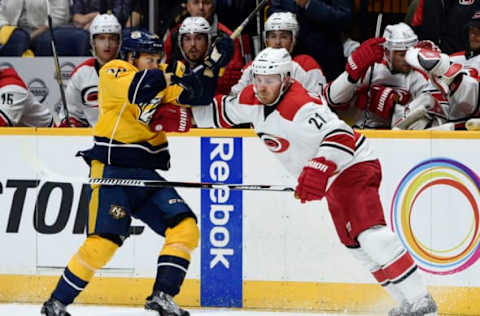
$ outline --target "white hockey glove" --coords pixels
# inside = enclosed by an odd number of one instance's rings
[[[423,93],[418,97],[413,100],[406,106],[396,105],[392,118],[392,129],[396,130],[401,129],[405,130],[408,129],[423,129],[427,126],[431,119],[428,113],[435,105],[435,101],[433,97],[428,93]]]
[[[462,75],[463,67],[461,64],[451,62],[449,56],[439,52],[426,49],[412,48],[407,50],[405,58],[408,64],[427,73],[432,81],[442,93],[443,95],[448,96],[450,92],[454,92],[457,88]]]

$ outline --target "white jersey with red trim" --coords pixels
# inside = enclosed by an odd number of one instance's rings
[[[371,83],[369,80],[371,68],[366,73],[357,83],[353,83],[348,80],[348,73],[344,72],[327,86],[324,92],[329,105],[333,107],[345,107],[345,104],[352,106],[356,103],[358,94],[365,93],[369,85],[378,84],[388,87],[402,89],[408,91],[411,95],[411,101],[425,92],[430,92],[436,89],[429,83],[427,75],[419,71],[414,69],[406,74],[400,73],[392,73],[386,64],[382,63],[376,63],[373,68],[373,73]],[[357,108],[356,107],[354,117],[355,126],[363,128],[391,128],[391,120],[385,120],[375,113]]]
[[[13,68],[2,68],[0,71],[0,126],[35,127],[52,127],[54,123],[53,115],[47,107],[41,104],[34,98],[21,78]]]
[[[448,121],[457,121],[462,122],[472,117],[480,117],[480,103],[479,105],[480,89],[479,85],[480,79],[480,54],[467,59],[464,52],[460,52],[452,55],[450,57],[451,62],[463,64],[465,76],[464,74],[461,80],[453,93],[451,93],[447,96],[449,105],[448,114]]]
[[[359,162],[376,159],[372,153],[365,137],[352,129],[332,112],[322,99],[309,93],[301,84],[294,81],[278,104],[274,106],[265,106],[257,99],[252,85],[247,86],[239,96],[216,96],[214,101],[208,106],[202,106],[192,107],[193,117],[199,127],[219,127],[227,128],[244,123],[251,123],[254,127],[255,131],[267,147],[280,161],[293,176],[298,177],[305,165],[312,159],[318,157],[323,157],[336,163],[337,167],[336,175],[340,174],[345,169]]]
[[[291,77],[301,84],[309,91],[320,96],[323,92],[323,88],[326,83],[326,79],[321,68],[317,62],[309,55],[302,54],[294,57],[292,61],[292,72]],[[237,84],[234,85],[231,89],[230,95],[238,95],[247,86],[253,83],[252,61],[243,68],[241,77]]]
[[[96,61],[95,56],[86,60],[75,68],[72,73],[65,92],[68,111],[69,111],[69,116],[74,119],[79,123],[79,126],[94,126],[98,119],[98,82],[99,80],[98,71],[100,67]],[[60,120],[66,118],[62,110],[60,116]]]

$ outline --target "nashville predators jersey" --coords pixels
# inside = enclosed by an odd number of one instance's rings
[[[150,129],[149,122],[157,106],[167,103],[178,104],[177,100],[183,89],[177,85],[166,86],[160,91],[148,102],[137,102],[137,92],[150,88],[148,80],[143,80],[149,69],[140,73],[135,66],[123,60],[112,60],[101,68],[99,74],[99,118],[93,129],[94,141],[94,147],[90,150],[83,154],[89,160],[98,160],[106,164],[124,167],[168,170],[170,165],[170,158],[167,139],[165,132],[155,132]],[[181,76],[185,68],[177,67],[176,75]],[[167,65],[162,65],[160,70],[164,71]],[[134,95],[132,100],[132,90]]]

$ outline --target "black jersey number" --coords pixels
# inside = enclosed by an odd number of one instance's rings
[[[316,112],[314,116],[309,118],[308,121],[309,124],[313,124],[314,125],[320,130],[322,127],[325,122],[326,124],[326,120],[319,114],[317,113]]]
[[[13,94],[11,93],[4,93],[1,95],[2,103],[2,104],[6,104],[10,105],[13,104]]]

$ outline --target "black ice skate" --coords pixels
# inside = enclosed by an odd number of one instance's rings
[[[49,300],[44,303],[41,309],[41,315],[52,316],[72,316],[66,311],[66,307],[59,301],[53,298],[50,298]]]
[[[184,310],[177,305],[173,300],[171,296],[160,291],[155,291],[152,295],[147,298],[145,305],[145,310],[151,310],[159,312],[159,316],[188,316],[190,315],[188,311]]]
[[[389,312],[389,316],[437,316],[437,306],[434,300],[430,294],[429,294],[420,298],[412,303],[408,303],[407,301],[403,301],[400,306],[393,309]]]

